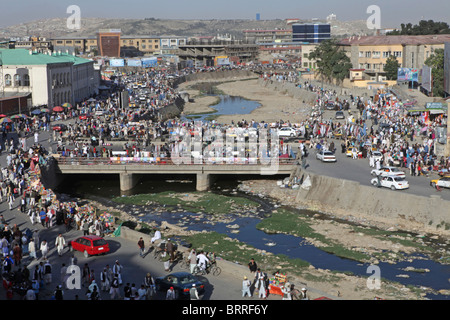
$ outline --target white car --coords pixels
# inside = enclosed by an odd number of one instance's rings
[[[297,136],[297,133],[295,129],[287,127],[282,128],[278,129],[278,136],[281,137],[293,137]]]
[[[375,161],[383,161],[383,154],[379,151],[374,151],[372,152],[372,156],[374,160]]]
[[[445,176],[443,177],[438,179],[432,180],[430,184],[434,187],[437,188],[437,187],[444,188],[450,188],[450,176]]]
[[[336,162],[337,160],[334,154],[330,151],[324,150],[320,150],[316,155],[316,159],[320,160],[323,162]]]
[[[384,187],[389,188],[392,190],[399,190],[408,189],[409,185],[408,181],[406,181],[404,177],[396,176],[381,176],[374,178],[371,180],[371,184],[378,187]]]
[[[374,169],[371,171],[371,175],[374,176],[383,176],[381,177],[390,176],[396,176],[405,178],[405,173],[396,167],[382,167],[379,169]]]

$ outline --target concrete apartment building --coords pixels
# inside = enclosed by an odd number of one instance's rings
[[[422,69],[426,59],[432,55],[436,49],[444,49],[444,43],[450,41],[450,35],[442,35],[396,36],[382,35],[384,36],[367,36],[361,37],[355,36],[340,41],[340,45],[346,50],[351,60],[354,69],[364,69],[364,73],[372,80],[377,81],[382,81],[386,80],[384,68],[387,60],[389,56],[395,56],[402,68]]]
[[[277,42],[292,42],[292,29],[281,29],[265,30],[253,29],[251,30],[243,30],[244,38],[247,43],[265,44]]]
[[[181,64],[187,61],[192,61],[194,64],[204,66],[214,66],[217,58],[228,59],[232,63],[246,63],[257,60],[259,52],[259,45],[255,44],[245,44],[229,42],[218,43],[206,41],[204,43],[188,44],[181,46],[179,46],[177,55]]]
[[[26,105],[17,106],[17,110],[3,110],[3,112],[19,112],[19,107],[24,111],[26,107],[46,105],[52,107],[68,102],[68,103],[75,104],[97,93],[100,81],[100,75],[94,69],[94,61],[61,52],[50,51],[43,53],[37,51],[21,49],[0,49],[0,56],[1,64],[0,75],[1,79],[0,84],[0,93],[4,99],[13,96],[26,96],[30,99]]]

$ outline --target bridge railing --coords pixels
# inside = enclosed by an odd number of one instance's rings
[[[124,165],[128,164],[137,165],[159,165],[163,166],[168,165],[190,165],[194,166],[203,165],[215,165],[219,166],[224,165],[271,165],[270,159],[264,159],[264,162],[259,159],[233,158],[232,162],[227,158],[223,158],[223,161],[218,161],[193,159],[177,162],[179,161],[174,162],[172,158],[156,158],[152,159],[146,158],[122,157],[69,157],[55,156],[56,159],[59,165]],[[278,158],[276,163],[280,165],[292,165],[297,163],[297,160],[292,158]]]

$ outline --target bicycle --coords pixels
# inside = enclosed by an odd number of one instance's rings
[[[211,274],[214,276],[219,276],[221,272],[222,271],[220,267],[218,267],[216,261],[213,261],[213,262],[207,265],[206,268],[207,269],[203,269],[198,265],[195,266],[193,272],[194,275],[202,275]]]

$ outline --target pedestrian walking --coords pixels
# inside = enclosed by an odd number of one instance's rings
[[[106,266],[100,274],[100,286],[102,291],[106,292],[109,290],[110,284],[109,276],[107,270]]]
[[[83,285],[89,286],[90,282],[90,277],[91,273],[90,268],[88,264],[89,263],[85,263],[82,270],[82,285],[85,286]]]
[[[40,249],[42,257],[40,258],[47,259],[48,251],[49,251],[48,244],[46,240],[44,240],[41,242]]]
[[[49,261],[50,260],[46,260],[45,264],[44,265],[44,280],[45,284],[50,284],[52,281],[52,266]]]
[[[28,249],[29,255],[32,259],[36,259],[37,257],[36,253],[36,249],[35,242],[33,238],[31,238],[28,244]]]
[[[143,283],[137,291],[137,300],[146,300],[146,295],[147,291],[144,284]]]
[[[176,298],[176,292],[175,292],[173,287],[170,287],[167,291],[166,296],[166,300],[175,300]]]
[[[121,297],[119,289],[119,284],[118,275],[116,274],[115,273],[111,283],[110,293],[111,297],[111,301],[112,300],[116,299],[114,298],[121,299]]]
[[[192,249],[188,257],[188,258],[190,265],[190,271],[192,275],[194,272],[194,270],[197,264],[197,257],[195,249]]]
[[[57,237],[55,241],[55,245],[57,249],[58,255],[61,256],[62,256],[63,250],[65,246],[66,242],[64,237],[63,237],[61,233],[57,236]]]
[[[140,256],[143,258],[145,254],[145,245],[144,241],[142,237],[141,236],[138,242],[138,246],[140,251]]]
[[[118,262],[120,261],[116,260],[114,265],[112,269],[112,272],[116,275],[117,275],[119,285],[121,285],[123,282],[122,276],[123,266]]]
[[[248,295],[248,297],[252,297],[251,290],[250,292],[251,285],[251,281],[247,278],[249,277],[244,276],[244,278],[242,284],[242,297],[246,297],[244,296]]]
[[[195,282],[190,289],[189,291],[190,299],[191,300],[200,300],[197,288],[196,287]]]

